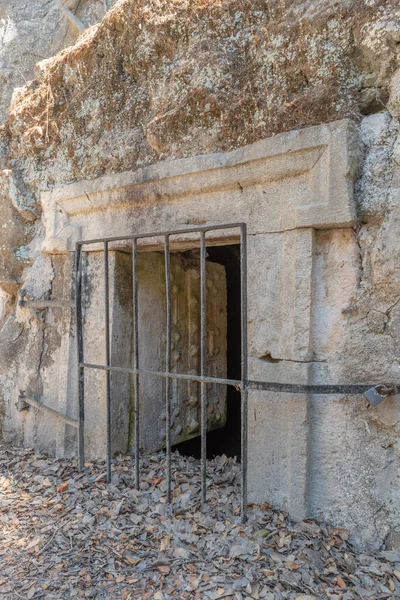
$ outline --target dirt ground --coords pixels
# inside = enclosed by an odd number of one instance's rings
[[[292,525],[286,515],[266,504],[250,506],[248,524],[240,524],[239,465],[224,455],[208,462],[209,480],[209,504],[204,509],[200,503],[200,465],[198,460],[173,455],[173,506],[166,505],[163,453],[147,456],[142,459],[140,491],[134,490],[132,457],[115,458],[112,484],[105,484],[105,463],[87,463],[85,471],[80,473],[74,460],[57,460],[47,455],[35,454],[33,450],[0,445],[0,509],[1,521],[0,554],[0,598],[13,599],[116,598],[142,600],[190,599],[273,600],[287,599],[294,600],[328,599],[335,600],[400,598],[400,551],[382,551],[378,553],[357,553],[352,545],[350,531],[311,520]]]

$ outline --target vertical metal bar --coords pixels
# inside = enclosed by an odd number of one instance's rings
[[[206,373],[207,348],[206,346],[206,244],[205,233],[204,230],[201,234],[200,265],[200,288],[201,306],[200,351],[200,375],[205,377]],[[200,383],[201,399],[201,475],[202,497],[202,502],[206,504],[207,486],[207,396],[207,385],[204,381]]]
[[[77,347],[78,369],[78,408],[79,412],[78,425],[78,459],[79,469],[83,471],[85,458],[84,441],[84,368],[79,365],[84,362],[83,337],[82,304],[82,300],[81,296],[82,292],[81,250],[81,246],[78,242],[75,246],[75,309],[76,331]]]
[[[247,519],[247,479],[248,457],[248,392],[247,383],[248,377],[247,320],[247,229],[246,224],[241,224],[241,233],[240,263],[241,291],[241,378],[242,382],[241,397],[241,516],[243,524]]]
[[[134,369],[139,369],[139,343],[138,320],[138,284],[137,261],[137,239],[135,238],[132,243],[132,257],[133,279],[133,332],[134,336],[133,343],[133,365]],[[134,376],[134,389],[135,403],[134,407],[135,421],[135,483],[136,489],[139,489],[140,465],[140,461],[139,438],[140,434],[139,409],[139,375],[137,372]]]
[[[170,252],[169,235],[165,235],[165,272],[166,294],[166,368],[165,366],[166,373],[170,373],[171,369],[171,328],[172,324],[171,291],[170,268]],[[170,387],[171,381],[167,374],[165,381],[166,436],[167,486],[167,502],[171,504],[171,458],[171,408]]]
[[[110,366],[110,334],[109,311],[109,266],[108,243],[107,240],[104,244],[104,277],[105,283],[104,287],[105,313],[105,344],[106,366]],[[111,483],[111,414],[111,372],[107,369],[106,376],[106,431],[107,439],[106,443],[107,465],[107,482]]]

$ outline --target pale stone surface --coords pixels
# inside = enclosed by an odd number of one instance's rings
[[[249,352],[250,356],[249,377],[256,380],[288,381],[309,383],[313,381],[311,369],[313,350],[311,343],[314,234],[314,229],[301,229],[280,234],[252,236],[249,242],[249,274],[248,291],[249,313]],[[307,498],[308,475],[309,401],[305,395],[297,395],[249,392],[249,494],[251,499],[261,501],[267,488],[276,504],[283,505],[296,521],[308,515]],[[265,468],[265,458],[272,456],[272,467]]]
[[[249,392],[249,500],[259,502],[267,497],[272,504],[284,507],[291,515],[294,520],[300,520],[308,516],[309,420],[309,400],[305,395],[299,394],[294,395],[277,393]],[[265,381],[308,383],[312,381],[309,376],[310,364],[282,360],[272,364],[250,356],[250,376],[255,379]]]
[[[229,150],[286,131],[384,109],[391,75],[396,70],[399,9],[391,0],[349,2],[341,11],[328,1],[296,0],[289,5],[284,3],[242,5],[235,0],[223,0],[219,3],[151,0],[145,3],[122,0],[110,11],[100,25],[87,32],[76,46],[45,63],[34,86],[29,86],[16,98],[10,111],[11,155],[21,166],[27,181],[37,190],[127,170],[159,161]],[[47,169],[37,172],[29,167],[34,153],[47,162]],[[371,93],[382,102],[366,103],[362,93]],[[49,86],[52,100],[48,104]]]
[[[168,224],[195,214],[202,223],[247,222],[249,229],[248,254],[249,352],[256,362],[250,362],[250,377],[262,379],[280,377],[284,371],[287,381],[300,376],[304,382],[312,382],[315,374],[312,368],[315,352],[312,342],[315,276],[314,228],[351,225],[355,219],[351,182],[356,173],[358,162],[356,139],[352,124],[343,121],[294,133],[283,134],[226,155],[207,156],[157,165],[142,170],[71,185],[42,195],[46,233],[45,251],[55,251],[71,249],[75,235],[85,239],[166,229]],[[262,500],[267,493],[277,504],[286,506],[293,518],[299,519],[308,516],[309,490],[309,437],[310,401],[306,396],[281,396],[278,401],[274,394],[251,393],[249,399],[249,491],[251,500]],[[145,423],[157,424],[160,407],[150,401],[143,419]],[[148,340],[157,339],[157,322],[145,318]],[[279,479],[266,469],[264,457],[272,454]],[[152,382],[146,396],[163,398],[157,382]],[[216,243],[231,241],[232,231],[218,232]],[[146,347],[152,362],[159,351],[149,342]],[[104,376],[89,374],[89,389],[97,389],[94,381]],[[154,265],[145,269],[146,281],[151,281],[151,271],[158,271]],[[157,195],[162,195],[164,202],[154,211]],[[271,424],[274,435],[265,435],[266,422]],[[150,440],[147,449],[157,448],[160,441]],[[100,342],[97,338],[89,344],[96,352]],[[239,181],[239,189],[232,192],[232,181]],[[238,199],[232,212],[232,197],[235,193]],[[182,244],[190,246],[194,241],[182,239]],[[276,362],[284,364],[284,369],[274,367]],[[150,312],[157,314],[157,302]],[[150,255],[149,261],[153,264],[156,255]],[[147,436],[144,424],[141,439]],[[94,330],[102,337],[100,326]],[[145,306],[152,306],[149,297]],[[89,356],[86,361],[97,362]],[[96,307],[92,320],[98,312]]]
[[[388,103],[388,107],[390,111],[395,117],[400,118],[400,68],[394,75],[391,81],[389,102]]]
[[[18,289],[23,268],[23,261],[18,254],[19,247],[24,243],[26,234],[24,218],[19,212],[11,198],[13,194],[14,185],[9,170],[0,171],[0,215],[2,232],[1,241],[0,266],[0,280],[2,289],[8,293],[14,293]]]
[[[174,373],[200,374],[200,267],[198,257],[184,257],[178,253],[171,253],[172,342],[171,368]],[[160,253],[144,253],[139,255],[138,268],[139,292],[139,359],[141,368],[159,371],[165,371],[166,313],[164,256]],[[206,312],[207,330],[207,376],[226,378],[227,325],[226,298],[226,279],[224,266],[214,263],[207,263],[207,308]],[[144,451],[149,452],[163,447],[165,435],[165,383],[163,379],[142,375],[140,387],[141,413],[140,420],[141,430],[140,443]],[[171,380],[172,443],[177,444],[200,434],[200,387],[197,383]],[[207,430],[223,427],[226,421],[226,391],[225,387],[209,384],[207,388]]]
[[[306,199],[312,177],[292,174],[290,167],[292,156],[290,151],[287,158],[278,154],[281,165],[274,163],[278,180],[270,175],[261,184],[267,198],[264,218],[262,208],[255,201],[253,214],[259,209],[249,236],[249,325],[250,377],[266,380],[312,382],[368,381],[382,375],[377,364],[374,373],[366,372],[356,377],[345,371],[349,343],[343,318],[351,308],[360,280],[359,248],[352,228],[324,230],[319,211],[309,212],[310,228],[292,228],[296,222],[288,220],[288,231],[279,231],[275,223],[282,225],[289,206]],[[363,416],[364,403],[358,399],[349,404],[330,398],[251,393],[249,401],[249,491],[251,500],[266,499],[288,510],[295,520],[314,514],[328,515],[344,524],[351,522],[358,525],[376,509],[376,498],[365,488],[375,482],[379,490],[379,470],[388,458],[388,453],[380,453],[367,470],[368,458],[379,438],[367,447],[362,439],[363,428],[367,431]],[[132,231],[167,227],[173,220],[173,207],[185,214],[191,201],[197,215],[214,221],[216,207],[221,219],[228,217],[228,196],[241,199],[229,213],[238,221],[251,219],[248,203],[254,200],[261,171],[252,169],[252,160],[244,162],[240,180],[248,183],[242,190],[225,192],[223,177],[210,177],[210,167],[216,164],[216,157],[200,157],[199,160],[157,165],[148,171],[69,186],[63,190],[55,190],[44,196],[46,236],[46,249],[65,250],[69,244],[57,248],[65,220],[54,229],[55,206],[66,209],[71,191],[90,185],[89,206],[77,204],[68,217],[71,226],[66,239],[74,229],[81,235],[118,235]],[[119,376],[115,384],[119,402],[113,413],[119,430],[114,437],[114,450],[124,447],[128,435],[126,415],[131,398],[126,376]],[[104,418],[94,418],[95,411],[88,411],[88,452],[100,456],[104,451]],[[335,453],[330,458],[327,444],[337,427],[350,430],[350,438],[359,439],[365,449],[350,460],[347,446],[339,435]],[[363,132],[364,145],[369,148],[390,122],[386,117],[375,116],[366,121]],[[93,396],[88,405],[97,408],[104,403],[104,375],[90,373],[86,384]],[[346,154],[351,165],[342,167],[342,185],[337,169],[335,187],[349,190],[349,175],[355,178],[357,159],[353,151]],[[387,520],[383,519],[377,530],[365,526],[359,539],[366,544],[377,536],[380,540],[387,534]],[[92,324],[98,322],[103,300],[101,286],[93,285]],[[146,194],[155,180],[159,194],[165,181],[169,201],[155,207],[156,195]],[[116,359],[123,362],[127,340],[122,329],[111,332],[118,341]],[[99,325],[90,344],[96,353],[103,346],[103,333]],[[319,205],[326,210],[326,226],[343,224],[342,216],[335,224],[328,201]],[[116,318],[121,306],[115,286],[112,313]],[[377,416],[384,410],[386,423],[395,418],[387,407],[374,410]],[[225,232],[214,243],[232,242],[232,232]],[[189,239],[180,241],[184,249],[199,243]],[[120,264],[121,272],[129,274],[130,270],[123,257]],[[159,407],[148,419],[156,424],[160,411]],[[347,210],[348,226],[353,223],[354,211]],[[100,280],[100,268],[96,262],[91,269]],[[139,188],[139,206],[130,190]],[[72,440],[68,433],[64,440],[65,453]],[[155,338],[158,332],[147,329],[148,338]],[[389,504],[393,495],[391,486],[386,497]],[[344,196],[347,207],[351,201],[351,193]],[[358,411],[359,417],[350,419],[351,411]],[[172,182],[175,176],[186,188]],[[105,191],[112,202],[104,203]],[[138,222],[133,221],[138,209],[140,216]],[[367,498],[364,503],[357,500],[362,495]],[[201,176],[208,187],[203,191]],[[126,284],[130,287],[129,275],[125,275]],[[216,173],[224,157],[219,157]],[[236,168],[230,164],[221,170]],[[283,143],[277,138],[278,149]],[[333,195],[337,203],[341,196]],[[307,134],[301,137],[308,142]]]
[[[248,280],[249,340],[249,354],[266,360],[277,359],[300,361],[308,361],[312,359],[310,351],[312,276],[313,258],[313,237],[314,233],[312,229],[302,229],[272,235],[268,234],[253,236],[249,239],[248,250],[249,275]]]

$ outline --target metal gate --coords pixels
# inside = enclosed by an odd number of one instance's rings
[[[171,503],[171,467],[172,463],[171,444],[171,402],[170,387],[172,378],[200,383],[201,471],[201,491],[202,501],[206,503],[207,467],[207,384],[232,385],[241,392],[241,508],[242,520],[246,519],[247,499],[247,390],[248,361],[247,352],[247,271],[246,224],[241,223],[192,228],[166,232],[155,232],[129,236],[90,240],[76,243],[76,313],[78,356],[79,427],[78,432],[79,454],[79,465],[82,470],[84,463],[84,369],[98,369],[106,371],[107,482],[111,480],[112,457],[111,450],[111,371],[133,374],[135,404],[134,408],[135,422],[135,482],[138,489],[140,475],[139,402],[140,374],[146,374],[165,379],[166,440],[167,482],[167,502]],[[206,373],[206,337],[207,333],[206,312],[206,233],[212,231],[222,231],[227,230],[236,230],[240,240],[241,351],[241,379],[237,380],[208,377]],[[171,282],[170,259],[170,237],[178,235],[198,234],[200,243],[200,373],[196,375],[171,372]],[[163,236],[165,262],[166,308],[166,319],[165,372],[143,369],[139,365],[139,346],[138,271],[137,264],[138,240],[146,238],[159,238]],[[122,241],[130,241],[132,246],[133,284],[133,368],[126,368],[110,364],[110,309],[109,286],[109,243]],[[104,260],[105,328],[105,364],[89,364],[84,361],[82,305],[82,247],[103,243]]]
[[[76,286],[76,318],[78,361],[78,395],[79,413],[78,438],[79,468],[83,470],[85,457],[84,440],[85,406],[84,369],[96,369],[106,371],[106,426],[107,482],[111,481],[112,460],[111,447],[111,371],[133,374],[135,402],[134,408],[135,422],[135,485],[139,488],[140,470],[140,442],[139,435],[140,413],[139,409],[140,375],[150,375],[165,379],[166,441],[166,457],[167,503],[171,502],[172,455],[171,450],[171,401],[170,388],[172,379],[196,382],[200,383],[201,445],[201,497],[204,504],[207,499],[207,384],[214,383],[219,385],[234,386],[241,394],[241,520],[246,521],[247,509],[247,451],[248,389],[291,393],[330,394],[348,394],[358,395],[368,392],[371,403],[376,403],[396,390],[394,385],[379,385],[371,388],[371,384],[317,385],[255,381],[248,381],[247,317],[247,230],[244,222],[160,232],[154,232],[135,235],[81,241],[76,244],[75,278]],[[206,371],[207,350],[206,345],[207,326],[206,319],[206,233],[228,230],[236,230],[240,243],[241,358],[241,380],[227,379],[207,376]],[[170,240],[171,236],[196,234],[200,247],[200,373],[196,375],[171,372],[171,295]],[[139,353],[138,266],[138,240],[146,238],[157,238],[162,237],[165,257],[166,313],[165,372],[139,368]],[[115,242],[130,242],[132,247],[133,288],[133,368],[111,365],[110,355],[109,245]],[[82,306],[82,258],[83,246],[102,245],[104,256],[104,280],[105,364],[86,363],[84,359]]]

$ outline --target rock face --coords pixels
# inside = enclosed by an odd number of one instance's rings
[[[100,189],[109,176],[131,171],[131,182],[142,179],[125,202],[133,226],[144,212],[141,189],[163,162],[213,153],[227,174],[226,153],[261,140],[269,149],[280,144],[280,133],[348,118],[353,123],[354,143],[346,145],[350,168],[336,179],[346,187],[355,213],[342,221],[316,220],[299,226],[287,220],[289,200],[294,195],[307,205],[310,190],[325,189],[327,173],[343,150],[334,150],[324,168],[277,172],[276,186],[260,174],[258,187],[239,177],[214,208],[229,221],[247,197],[261,208],[270,201],[271,211],[249,213],[264,234],[277,205],[282,215],[281,228],[268,229],[268,242],[253,269],[266,279],[251,300],[263,314],[276,315],[273,327],[254,327],[253,368],[268,379],[338,383],[399,382],[400,305],[400,246],[398,239],[400,212],[399,61],[400,15],[396,2],[353,2],[333,7],[331,1],[296,0],[286,7],[278,2],[171,2],[123,0],[114,5],[99,24],[84,31],[75,45],[36,65],[36,78],[14,92],[6,124],[0,130],[1,255],[0,416],[4,437],[66,455],[76,453],[74,436],[39,415],[19,413],[13,409],[19,389],[25,389],[71,415],[76,408],[76,390],[66,374],[54,377],[58,364],[74,364],[74,316],[60,308],[36,311],[16,305],[18,292],[33,300],[68,300],[73,297],[72,260],[68,239],[76,239],[97,217],[91,202],[103,203],[101,210],[116,206],[124,195],[122,184],[107,196]],[[356,530],[359,545],[397,547],[400,543],[399,453],[400,413],[398,397],[371,409],[363,398],[314,397],[300,399],[300,404],[271,395],[257,407],[258,421],[252,424],[255,447],[261,460],[263,487],[253,493],[282,506],[303,502],[301,515],[323,516]],[[4,2],[0,9],[0,75],[4,80],[0,101],[0,116],[5,120],[13,88],[31,77],[34,63],[76,40],[81,26],[55,2]],[[159,224],[166,204],[176,205],[181,188],[174,190],[170,162],[163,169],[171,172],[167,190],[154,182],[148,215]],[[70,2],[66,8],[86,24],[99,21],[105,11],[103,2]],[[70,183],[81,185],[82,219],[73,202],[66,205],[58,188]],[[280,264],[299,266],[286,289],[276,282]],[[262,454],[261,432],[264,420],[272,435]],[[307,132],[285,138],[287,156],[298,158],[290,144]],[[190,218],[197,223],[202,204],[192,203]],[[183,225],[184,214],[178,223],[172,210],[167,214],[171,228]],[[111,228],[113,219],[98,220],[106,233]],[[289,460],[299,451],[299,472]],[[191,171],[180,184],[188,185],[196,178]],[[58,210],[48,212],[50,199]]]
[[[116,0],[109,0],[108,5],[105,0],[32,0],[28,2],[21,0],[2,0],[0,8],[0,124],[7,120],[9,106],[14,89],[23,85],[33,77],[34,64],[54,54],[75,41],[81,31],[81,27],[86,27],[94,24],[101,20],[107,7],[114,4]]]

